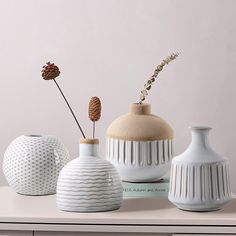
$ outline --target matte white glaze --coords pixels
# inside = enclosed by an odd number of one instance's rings
[[[229,177],[229,170],[227,158],[222,157],[213,151],[210,146],[208,140],[208,134],[211,128],[200,126],[198,127],[192,127],[192,142],[186,151],[182,154],[174,158],[172,162],[170,181],[169,200],[181,209],[193,211],[210,211],[219,209],[230,200],[231,196]]]
[[[139,141],[119,140],[117,139],[107,138],[107,152],[106,156],[109,161],[116,167],[120,174],[123,180],[132,182],[136,182],[153,181],[157,180],[161,178],[169,171],[173,154],[172,140]]]
[[[123,196],[123,190],[119,174],[113,165],[109,162],[98,157],[98,144],[80,144],[80,156],[67,164],[62,170],[58,178],[57,191],[57,205],[60,210],[76,212],[93,212],[114,210],[120,208]]]
[[[11,142],[6,151],[4,156],[3,165],[3,171],[7,181],[12,188],[18,193],[28,195],[39,195],[56,194],[56,186],[59,173],[62,168],[69,160],[69,153],[65,146],[56,138],[52,136],[30,135],[22,135]]]
[[[106,151],[107,149],[106,157],[118,170],[123,181],[140,182],[155,181],[162,178],[170,169],[173,152],[172,144],[173,142],[173,131],[169,124],[162,118],[151,113],[151,105],[144,103],[140,104],[135,103],[130,105],[129,113],[121,116],[114,120],[107,129],[107,140]]]

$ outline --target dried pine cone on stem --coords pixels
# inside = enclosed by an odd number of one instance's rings
[[[60,92],[64,99],[71,113],[82,134],[83,138],[86,138],[84,133],[73,111],[68,101],[59,85],[56,80],[56,76],[57,78],[60,74],[59,68],[53,63],[47,62],[46,65],[43,66],[42,75],[43,79],[46,80],[53,80],[55,83]]]
[[[43,79],[46,80],[52,80],[59,76],[60,74],[59,68],[53,63],[47,62],[46,65],[43,66],[42,75]]]
[[[97,97],[92,97],[89,103],[89,107],[88,112],[89,118],[93,123],[93,132],[92,137],[95,138],[95,122],[99,120],[101,116],[101,102],[99,98]]]

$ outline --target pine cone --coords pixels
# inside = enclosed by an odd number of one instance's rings
[[[94,122],[99,120],[101,116],[101,103],[99,98],[97,97],[92,97],[89,103],[89,109],[88,111],[90,120]]]
[[[59,68],[55,65],[54,64],[54,63],[47,62],[46,65],[43,66],[42,75],[43,79],[46,80],[50,80],[54,79],[60,75],[60,73]]]

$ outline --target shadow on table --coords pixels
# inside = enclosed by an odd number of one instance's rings
[[[231,199],[229,203],[228,203],[221,209],[217,211],[215,211],[215,213],[220,214],[236,214],[236,199],[234,198],[232,199]]]
[[[164,198],[138,198],[128,199],[124,199],[124,201],[121,208],[117,211],[123,212],[132,211],[148,211],[164,209],[171,208],[175,208],[173,207],[175,206],[168,202],[168,199],[163,197]]]

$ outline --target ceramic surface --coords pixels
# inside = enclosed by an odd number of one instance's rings
[[[159,117],[152,114],[150,105],[145,103],[141,104],[131,104],[129,113],[118,118],[110,125],[107,131],[106,157],[118,170],[123,181],[140,182],[155,181],[162,178],[170,169],[173,152],[173,131],[166,121]]]
[[[207,211],[218,210],[229,201],[231,197],[228,162],[226,158],[222,157],[213,151],[209,145],[207,136],[211,127],[192,127],[192,142],[186,151],[182,154],[174,158],[172,162],[170,181],[169,200],[181,209],[192,211]]]
[[[15,139],[8,147],[5,153],[3,163],[3,171],[7,181],[10,186],[18,193],[28,195],[41,195],[54,194],[56,191],[56,186],[59,173],[62,168],[69,160],[69,154],[65,146],[56,138],[52,136],[30,135],[24,135]]]
[[[122,177],[122,179],[127,181],[134,182],[154,181],[159,179],[165,175],[170,168],[173,154],[172,140],[146,141],[136,141],[120,140],[109,138],[107,138],[107,152],[106,156],[109,161],[114,164],[117,169]]]
[[[108,211],[120,208],[123,196],[123,190],[119,174],[113,165],[109,162],[98,157],[98,144],[90,144],[82,143],[80,146],[80,156],[67,164],[62,170],[58,178],[57,191],[57,205],[60,210],[75,212],[87,212]]]

